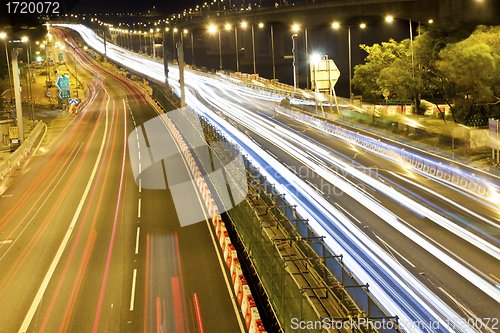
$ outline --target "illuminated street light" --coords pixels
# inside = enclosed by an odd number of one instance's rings
[[[310,57],[310,61],[315,65],[317,65],[321,60],[321,55],[317,53],[312,53]]]
[[[299,26],[295,24],[295,25],[292,26],[292,30],[295,32],[298,32],[300,28]]]
[[[388,16],[384,19],[388,22],[392,22],[393,21],[393,17],[392,16]]]

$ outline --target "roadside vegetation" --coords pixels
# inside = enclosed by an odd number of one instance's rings
[[[425,108],[420,105],[419,96],[435,103],[441,119],[445,120],[444,109],[437,104],[447,104],[450,108],[452,120],[457,123],[468,124],[492,117],[498,118],[500,114],[500,26],[466,25],[460,28],[434,28],[422,33],[411,43],[408,38],[400,42],[393,40],[370,46],[360,45],[362,49],[368,53],[364,64],[355,67],[353,79],[354,87],[362,91],[364,100],[374,102],[386,98],[390,100],[413,100],[418,114],[424,114]]]

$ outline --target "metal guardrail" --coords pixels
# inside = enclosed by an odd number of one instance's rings
[[[383,155],[400,163],[404,163],[429,176],[450,183],[463,189],[486,198],[490,197],[496,191],[494,187],[483,179],[462,171],[451,166],[436,162],[412,152],[407,151],[403,148],[399,148],[372,138],[346,129],[307,114],[296,111],[277,105],[275,108],[276,112],[286,115],[304,123],[348,141],[353,144],[360,146],[375,153]]]
[[[15,152],[11,154],[9,158],[4,162],[0,164],[0,174],[4,177],[9,175],[11,168],[14,169],[19,165],[21,165],[23,156],[23,154],[25,158],[31,150],[31,148],[37,139],[40,134],[42,130],[46,125],[43,121],[37,121],[37,124],[34,129],[30,134],[28,138],[25,139],[21,146],[17,148]]]

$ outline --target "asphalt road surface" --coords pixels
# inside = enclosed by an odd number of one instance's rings
[[[127,137],[137,127],[157,115],[139,93],[121,79],[109,74],[78,53],[79,75],[83,75],[97,87],[91,95],[92,103],[82,112],[52,123],[39,148],[15,177],[15,182],[0,200],[0,332],[201,332],[195,308],[199,306],[204,332],[240,332],[241,322],[225,280],[224,267],[220,264],[207,221],[181,228],[169,190],[151,190],[139,188],[134,179],[127,148]],[[66,61],[73,66],[73,53],[65,53]]]

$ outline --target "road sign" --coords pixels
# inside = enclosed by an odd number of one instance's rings
[[[57,86],[59,90],[68,90],[70,89],[69,80],[69,76],[58,76],[56,82],[56,86]]]
[[[47,91],[46,95],[48,96],[46,97],[51,97],[52,95],[50,91]]]
[[[18,127],[16,126],[12,127],[9,127],[9,138],[12,139],[17,139],[19,138],[19,134]]]
[[[74,105],[78,104],[79,100],[78,99],[74,99],[70,98],[68,99],[68,103],[72,104],[76,104]]]
[[[70,90],[60,90],[58,96],[58,97],[62,99],[69,98],[71,97]]]
[[[58,54],[58,59],[59,61],[63,61],[63,54],[61,53]]]

